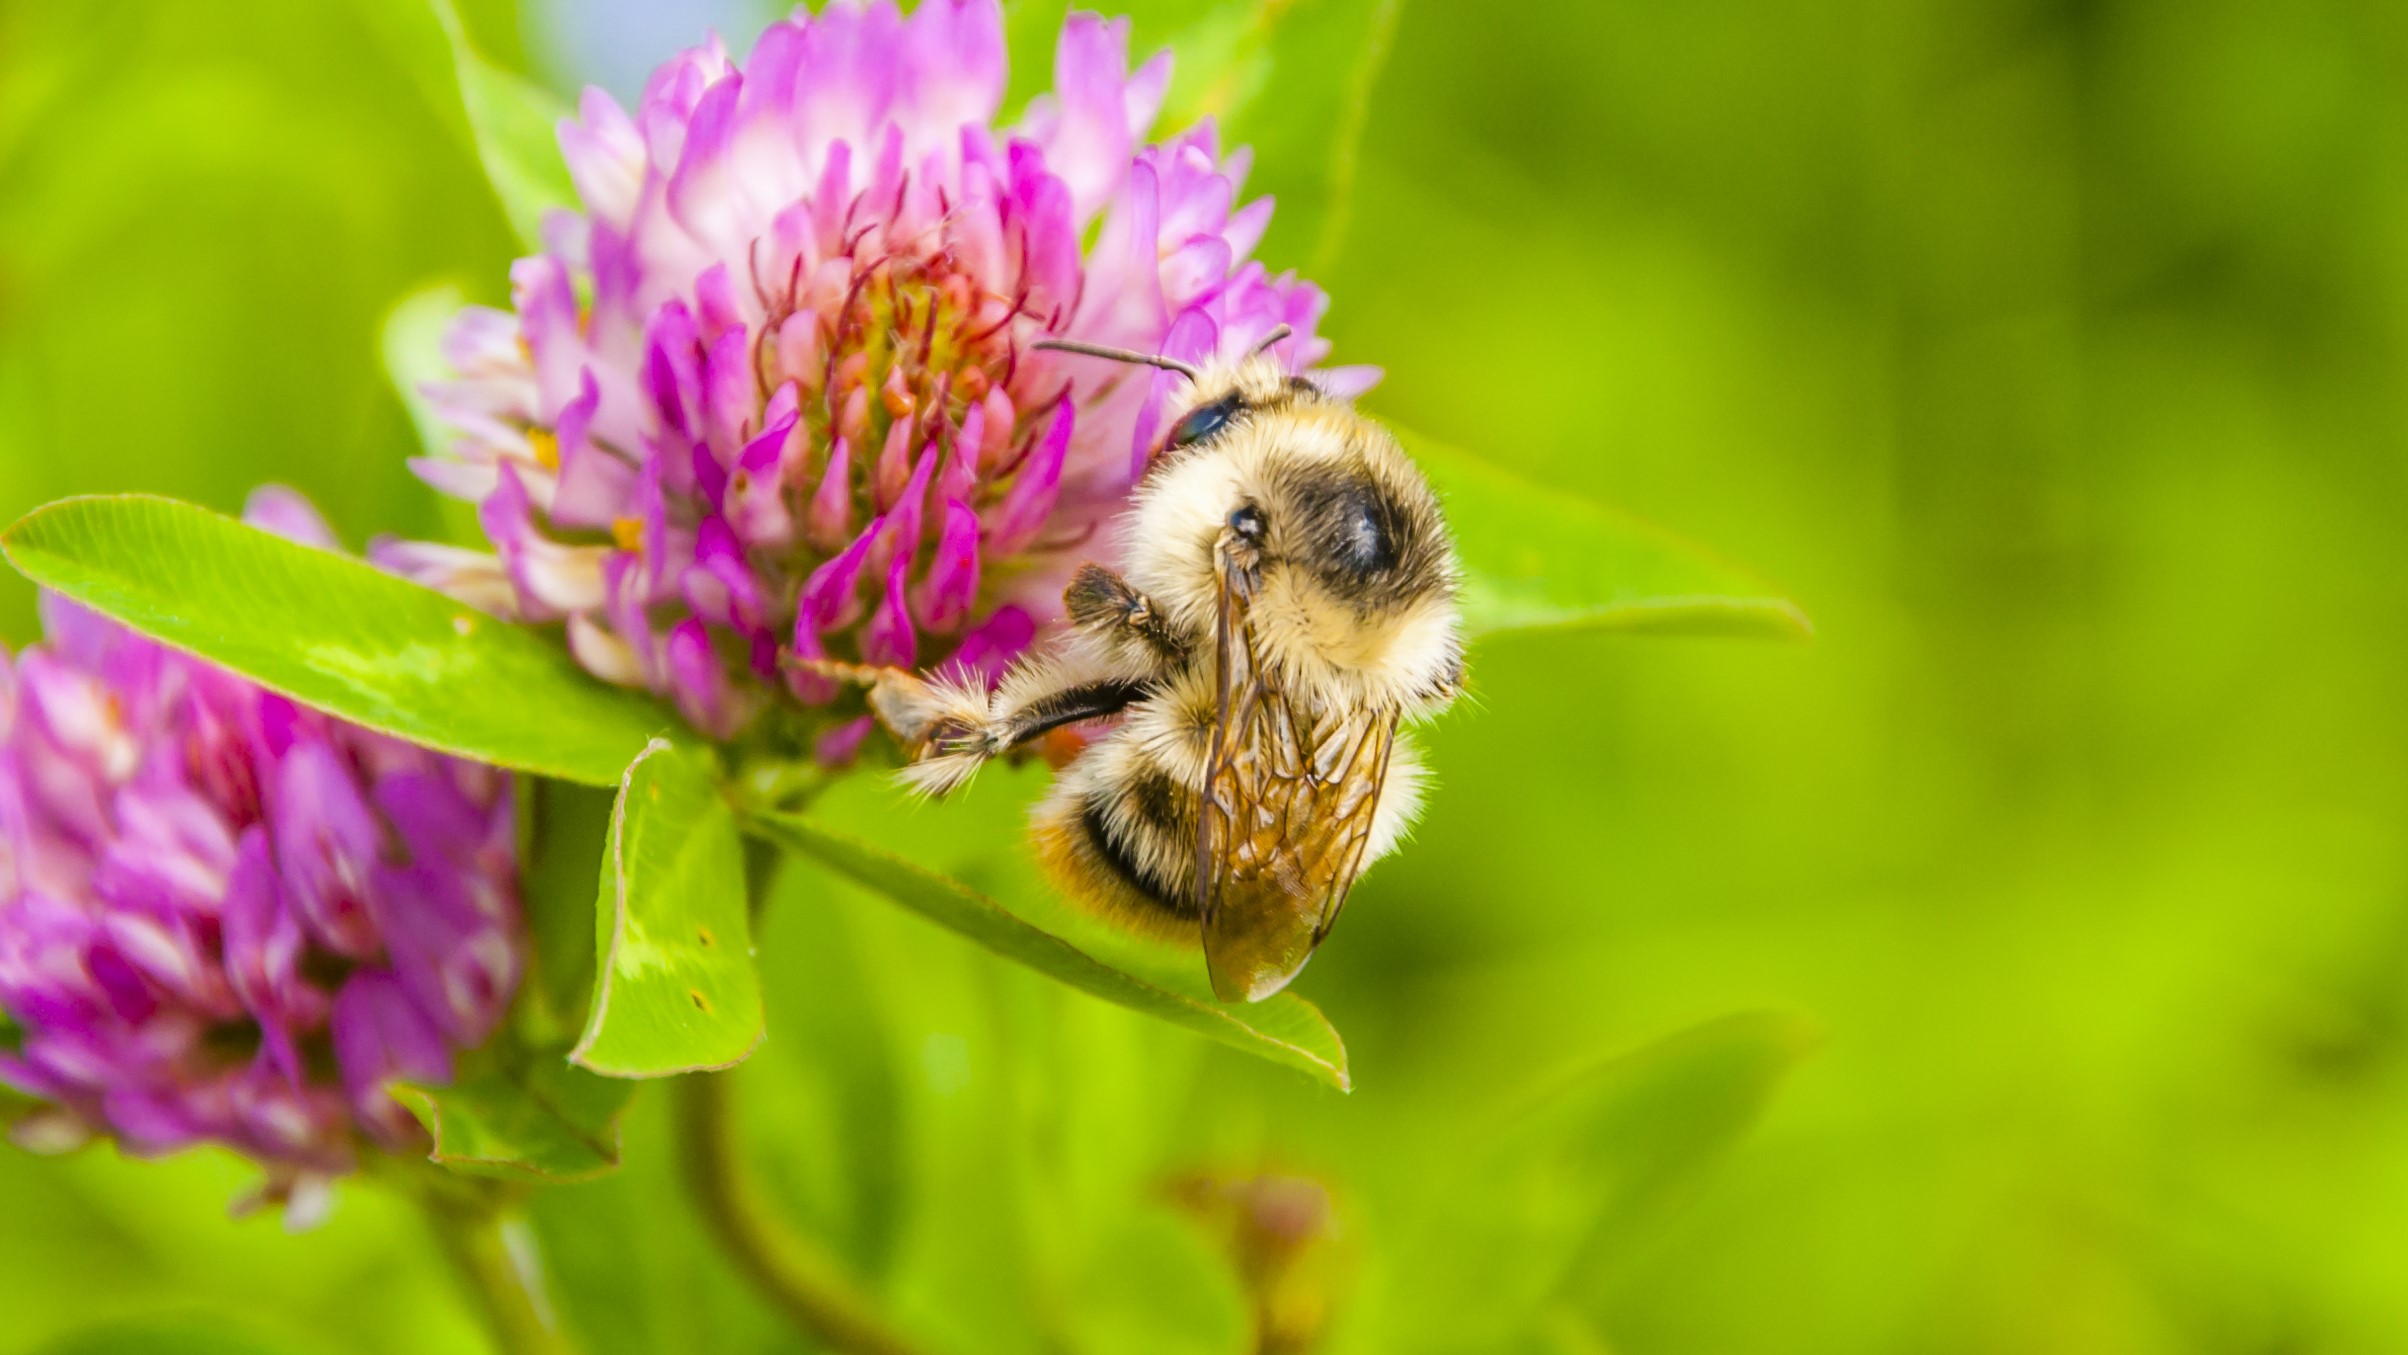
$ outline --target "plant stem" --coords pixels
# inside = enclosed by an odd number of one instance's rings
[[[814,1243],[785,1227],[766,1207],[761,1190],[750,1176],[736,1141],[727,1073],[696,1073],[674,1080],[683,1164],[688,1188],[720,1245],[761,1294],[801,1330],[829,1348],[850,1355],[914,1355],[914,1348],[888,1326],[839,1263]]]
[[[576,1346],[561,1329],[542,1282],[533,1236],[524,1219],[489,1194],[427,1187],[417,1193],[433,1232],[460,1280],[476,1304],[500,1355],[575,1355]]]

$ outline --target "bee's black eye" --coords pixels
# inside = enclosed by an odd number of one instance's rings
[[[1334,557],[1347,568],[1358,574],[1374,574],[1393,567],[1397,557],[1391,533],[1376,500],[1365,496],[1348,505],[1334,523],[1331,543]]]
[[[1248,504],[1235,510],[1228,517],[1228,528],[1243,540],[1258,545],[1263,541],[1267,530],[1267,521],[1261,509]]]
[[[1401,565],[1414,546],[1409,518],[1393,495],[1366,476],[1323,472],[1303,476],[1290,484],[1284,524],[1293,557],[1305,561],[1335,595],[1357,601],[1395,593]]]
[[[1171,429],[1164,445],[1166,450],[1181,448],[1207,440],[1222,429],[1242,407],[1240,399],[1233,394],[1200,406],[1184,415]]]

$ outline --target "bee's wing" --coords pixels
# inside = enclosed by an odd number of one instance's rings
[[[1315,713],[1293,701],[1259,660],[1249,616],[1250,589],[1224,565],[1219,610],[1218,705],[1198,818],[1198,866],[1204,948],[1215,992],[1224,1000],[1261,1000],[1279,991],[1298,973],[1332,925],[1362,866],[1398,723],[1397,713],[1361,710]]]

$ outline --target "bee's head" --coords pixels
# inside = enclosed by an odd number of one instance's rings
[[[1235,450],[1220,549],[1255,555],[1251,624],[1257,645],[1295,681],[1326,680],[1347,697],[1394,705],[1443,681],[1461,662],[1453,551],[1436,494],[1388,432],[1338,402],[1314,398],[1256,424],[1251,449]]]
[[[1225,549],[1244,558],[1250,574],[1254,633],[1295,675],[1323,674],[1367,695],[1418,691],[1458,660],[1453,551],[1438,500],[1423,474],[1384,429],[1258,350],[1252,357],[1200,369],[1167,363],[1189,378],[1183,401],[1139,487],[1137,509],[1124,525],[1126,575],[1198,632],[1210,634],[1219,598],[1216,562]]]
[[[1339,403],[1314,396],[1293,401],[1267,416],[1256,416],[1232,436],[1233,475],[1228,482],[1224,524],[1229,542],[1259,556],[1259,571],[1266,586],[1277,582],[1303,604],[1340,609],[1365,626],[1434,598],[1451,602],[1454,577],[1450,545],[1439,503],[1425,478],[1386,431]]]

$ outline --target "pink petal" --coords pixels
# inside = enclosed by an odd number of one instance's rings
[[[907,558],[898,557],[890,568],[882,600],[865,626],[861,638],[862,661],[872,665],[890,665],[907,669],[914,666],[917,653],[917,638],[905,604]]]
[[[865,715],[836,726],[819,737],[813,744],[813,758],[820,766],[835,770],[850,767],[857,758],[860,748],[875,728],[875,717]]]
[[[246,501],[242,520],[291,541],[339,553],[341,547],[330,526],[310,501],[298,492],[280,485],[265,485],[254,490]]]
[[[1073,403],[1064,398],[1047,433],[1016,474],[1001,504],[988,512],[989,551],[1002,557],[1014,554],[1034,540],[1053,510],[1059,491],[1062,467],[1075,423]]]
[[[853,499],[850,447],[848,440],[840,436],[834,441],[827,466],[806,513],[805,536],[812,544],[824,550],[833,550],[849,537]]]
[[[633,120],[606,92],[589,86],[580,97],[579,118],[562,120],[558,129],[559,144],[580,198],[589,211],[622,230],[631,222],[644,181],[645,147]]]
[[[885,532],[885,518],[873,519],[868,526],[844,551],[822,563],[807,579],[798,596],[798,632],[805,627],[820,633],[849,626],[859,615],[858,587],[875,540]]]
[[[930,630],[942,633],[956,629],[969,614],[977,593],[980,568],[980,523],[976,513],[958,499],[947,499],[944,522],[933,559],[914,599],[919,618]]]

